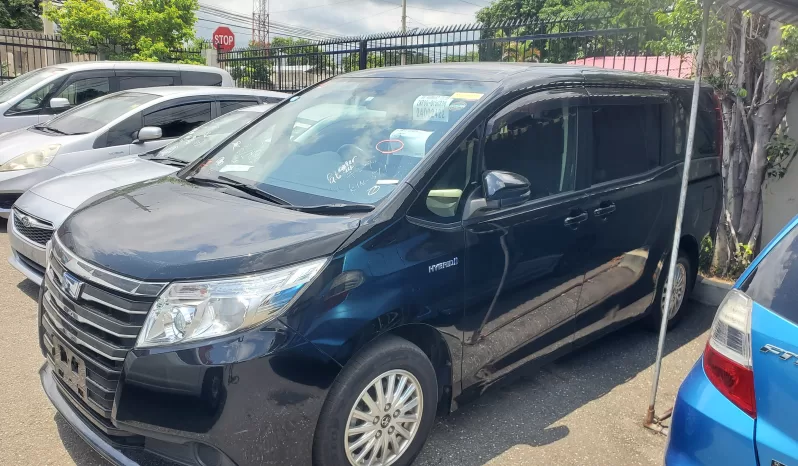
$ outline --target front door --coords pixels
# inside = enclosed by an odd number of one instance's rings
[[[614,91],[590,89],[590,93],[601,97],[591,97],[591,120],[584,131],[592,133],[592,143],[586,146],[586,164],[590,166],[590,227],[596,234],[589,256],[589,267],[582,290],[576,324],[575,343],[585,343],[643,314],[654,300],[660,265],[672,236],[674,214],[666,197],[673,194],[673,175],[659,168],[660,155],[663,144],[663,114],[667,113],[668,94],[660,91],[626,91],[613,96]]]
[[[531,198],[525,204],[486,212],[465,220],[466,248],[463,387],[471,386],[471,392],[478,392],[515,368],[532,361],[539,361],[570,345],[574,328],[573,323],[585,270],[582,249],[591,242],[588,225],[587,198],[580,190],[578,155],[580,143],[579,122],[586,99],[583,90],[540,92],[513,102],[489,121],[483,146],[482,169],[512,172],[527,177],[531,186]]]

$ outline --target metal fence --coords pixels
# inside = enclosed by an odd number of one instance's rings
[[[96,54],[76,54],[69,45],[65,43],[56,35],[49,35],[33,32],[14,30],[0,29],[0,83],[7,81],[30,71],[47,66],[78,61],[93,61],[97,59]]]
[[[645,24],[635,27],[615,27],[613,17],[571,18],[550,21],[512,22],[491,25],[471,24],[412,30],[404,34],[395,32],[358,37],[351,37],[279,48],[251,48],[219,54],[219,65],[230,72],[239,86],[293,92],[335,75],[361,69],[406,64],[480,61],[562,63],[581,63],[612,68],[618,68],[649,72],[650,65],[659,73],[685,77],[690,75],[691,65],[680,57],[659,57],[654,61],[645,44],[658,37],[658,30]]]

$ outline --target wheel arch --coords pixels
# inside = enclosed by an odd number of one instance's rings
[[[697,276],[699,263],[699,242],[692,234],[688,234],[681,237],[680,242],[679,250],[687,255],[691,266],[691,287],[694,287]]]

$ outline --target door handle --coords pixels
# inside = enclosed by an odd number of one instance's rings
[[[568,217],[564,221],[565,226],[570,226],[568,227],[576,228],[579,224],[584,222],[588,220],[588,216],[587,212],[582,212],[582,213]]]
[[[611,203],[605,206],[601,207],[600,207],[594,210],[594,215],[598,217],[605,217],[611,214],[616,211],[616,207],[615,204]]]

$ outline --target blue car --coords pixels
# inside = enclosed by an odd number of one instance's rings
[[[731,466],[742,465],[781,466],[798,464],[798,260],[798,217],[795,217],[765,249],[740,278],[719,307],[712,326],[710,338],[703,355],[682,384],[676,402],[665,463],[670,466],[717,465]]]

